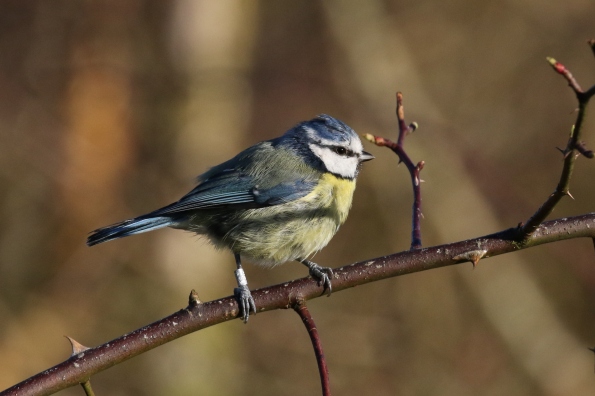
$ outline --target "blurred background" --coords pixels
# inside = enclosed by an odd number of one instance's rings
[[[415,162],[423,159],[423,242],[426,247],[500,231],[527,219],[556,187],[562,160],[554,146],[565,146],[575,115],[576,100],[563,79],[544,60],[549,55],[566,64],[585,88],[594,82],[595,60],[585,40],[595,37],[593,0],[473,1],[387,0],[306,2],[177,0],[32,1],[4,0],[0,8],[0,390],[66,359],[71,351],[64,334],[93,347],[184,308],[190,289],[196,289],[203,302],[230,295],[235,284],[233,255],[216,251],[201,238],[175,230],[164,230],[88,248],[84,242],[90,230],[153,210],[177,199],[194,186],[194,177],[257,141],[274,138],[298,122],[326,112],[343,120],[359,132],[396,138],[395,91],[404,92],[406,118],[421,125],[406,141],[406,149]],[[591,395],[595,389],[594,356],[587,348],[595,346],[595,257],[591,240],[571,240],[482,261],[474,271],[469,263],[381,281],[310,302],[330,367],[332,388],[337,395]],[[290,310],[252,316],[247,326],[236,320],[182,338],[92,377],[97,395],[316,395],[320,387],[314,354],[299,318]],[[364,144],[378,158],[363,167],[350,218],[326,249],[314,258],[318,263],[333,267],[409,249],[412,193],[408,174],[389,150]],[[564,199],[553,215],[561,217],[595,211],[595,163],[579,157],[570,188],[576,200]],[[307,275],[304,266],[292,263],[269,271],[247,265],[251,288],[260,287]],[[595,122],[589,117],[583,138],[595,148]],[[73,387],[60,395],[81,395],[83,390]]]

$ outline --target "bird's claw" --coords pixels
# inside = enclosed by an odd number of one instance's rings
[[[248,287],[245,285],[234,288],[234,295],[238,303],[240,312],[240,316],[245,324],[247,323],[251,311],[256,315],[256,308],[254,300]]]
[[[327,290],[327,295],[330,296],[332,292],[331,278],[334,276],[332,269],[329,267],[323,267],[312,262],[309,266],[309,272],[310,276],[318,281],[318,286],[323,285],[323,292]]]

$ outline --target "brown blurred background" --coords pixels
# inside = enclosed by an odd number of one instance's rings
[[[204,240],[180,231],[164,230],[88,248],[84,242],[88,231],[168,204],[192,188],[195,176],[257,141],[275,137],[299,121],[324,112],[344,120],[359,132],[395,138],[394,93],[404,91],[407,121],[418,121],[421,129],[405,141],[413,160],[423,160],[423,242],[428,246],[479,236],[513,226],[529,217],[556,186],[562,159],[554,147],[565,145],[575,114],[576,101],[564,82],[544,61],[550,55],[565,63],[585,87],[594,82],[595,61],[585,41],[595,36],[595,3],[591,0],[456,1],[390,0],[303,2],[251,1],[1,1],[0,10],[0,390],[64,360],[70,353],[64,334],[92,347],[156,320],[184,306],[192,287],[206,301],[229,295],[234,285],[232,255],[212,249]],[[593,354],[586,348],[595,346],[595,258],[591,241],[574,240],[482,261],[474,271],[466,264],[379,282],[310,302],[330,366],[332,387],[337,395],[592,395],[595,389]],[[277,311],[252,317],[247,326],[236,320],[186,337],[92,377],[97,395],[319,395],[319,380],[311,345],[298,317],[292,311]],[[408,175],[390,151],[365,144],[377,158],[363,168],[349,221],[315,261],[328,266],[337,266],[409,248],[411,191]],[[576,200],[565,199],[555,211],[556,218],[595,210],[595,162],[579,158],[571,189]],[[247,266],[251,286],[256,288],[307,275],[302,265],[290,264],[271,270]],[[595,148],[595,121],[588,119],[584,138]],[[81,395],[81,389],[73,388],[59,394]]]

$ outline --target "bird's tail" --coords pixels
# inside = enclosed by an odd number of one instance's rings
[[[152,217],[141,216],[136,218],[128,220],[92,231],[87,240],[87,245],[90,246],[116,239],[132,235],[150,231],[161,228],[167,227],[176,223],[171,217],[162,216]]]

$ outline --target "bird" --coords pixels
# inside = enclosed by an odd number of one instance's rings
[[[299,123],[279,137],[258,143],[242,151],[231,159],[211,168],[198,177],[197,186],[176,202],[146,214],[91,231],[86,244],[91,246],[116,239],[168,227],[192,232],[207,237],[216,248],[230,250],[235,257],[237,286],[233,291],[239,306],[239,315],[246,324],[251,312],[256,313],[256,308],[242,265],[242,258],[265,267],[272,267],[290,261],[297,261],[308,267],[309,273],[330,296],[332,288],[333,269],[319,265],[311,261],[312,256],[327,245],[346,219],[351,206],[357,178],[362,163],[374,159],[373,155],[363,150],[361,141],[353,129],[341,121],[323,113],[313,119]]]

